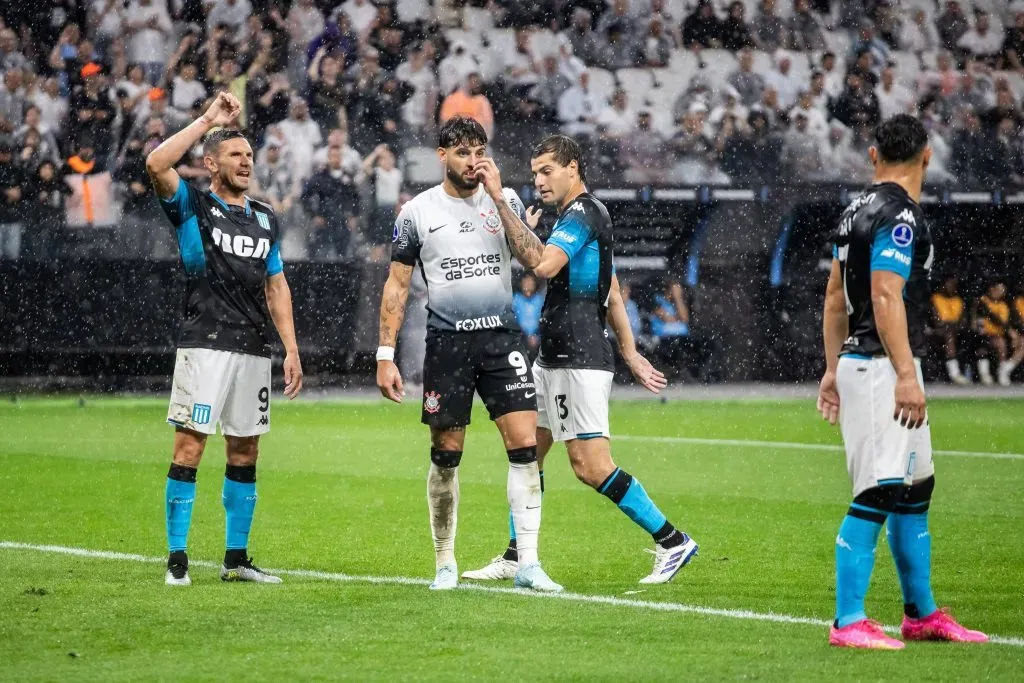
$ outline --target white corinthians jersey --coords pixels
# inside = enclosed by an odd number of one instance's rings
[[[427,289],[428,328],[458,332],[491,329],[520,330],[512,308],[511,253],[495,203],[481,185],[473,196],[466,199],[453,198],[439,185],[420,194],[406,204],[395,222],[391,259],[409,266],[420,262]],[[514,191],[503,188],[505,202],[525,221],[525,208]]]

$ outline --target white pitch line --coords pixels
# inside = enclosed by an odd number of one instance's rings
[[[768,612],[757,612],[749,610],[714,608],[670,602],[657,602],[596,595],[587,595],[569,592],[555,593],[540,593],[519,589],[465,583],[459,585],[459,589],[498,594],[508,594],[534,598],[540,598],[669,612],[689,613],[733,619],[825,627],[829,626],[829,621],[820,619]],[[166,558],[111,551],[105,551],[56,545],[43,545],[9,541],[0,541],[0,549],[30,551],[74,556],[95,559],[115,560],[159,564],[166,562]],[[327,581],[395,585],[427,586],[431,581],[421,578],[394,576],[364,576],[322,571],[297,569],[268,569],[272,573]],[[990,643],[1016,647],[1024,647],[1024,638],[997,636],[990,636]],[[198,560],[190,560],[190,566],[220,568],[220,563]],[[886,632],[895,633],[900,629],[893,626],[885,626]]]
[[[819,444],[777,441],[744,440],[740,439],[722,439],[668,436],[624,435],[613,435],[613,440],[639,441],[718,446],[727,446],[818,451],[843,452],[844,446],[832,444]],[[1024,453],[1007,453],[976,451],[946,450],[934,450],[934,455],[1015,460],[1024,460]]]

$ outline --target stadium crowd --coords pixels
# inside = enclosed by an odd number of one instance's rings
[[[172,257],[176,252],[146,179],[143,159],[150,150],[201,112],[211,94],[226,87],[244,103],[241,121],[257,149],[255,195],[272,203],[288,228],[284,247],[291,258],[385,257],[395,211],[407,187],[439,180],[432,142],[438,123],[455,114],[470,114],[485,124],[508,178],[527,178],[528,145],[542,133],[561,129],[584,142],[599,182],[694,183],[865,182],[871,175],[865,152],[874,123],[898,111],[917,112],[928,124],[935,153],[928,180],[971,189],[1024,184],[1024,144],[1020,98],[1024,77],[1024,6],[981,0],[974,5],[926,0],[736,0],[730,3],[674,0],[454,0],[130,0],[57,0],[0,8],[0,256],[44,259],[56,254]],[[206,176],[198,149],[178,169],[182,176],[201,183]],[[124,238],[108,238],[115,227]]]

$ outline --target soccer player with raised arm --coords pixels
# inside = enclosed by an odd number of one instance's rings
[[[896,115],[878,126],[869,155],[875,170],[872,184],[843,211],[835,238],[834,255],[825,298],[823,332],[827,368],[819,386],[818,409],[828,422],[840,425],[854,496],[835,540],[836,574],[836,613],[828,641],[836,647],[901,650],[905,643],[884,633],[879,624],[866,616],[864,604],[881,527],[887,525],[887,538],[899,575],[905,612],[901,632],[904,639],[985,642],[985,633],[965,629],[935,603],[931,588],[931,536],[928,529],[928,512],[935,483],[929,422],[919,360],[926,350],[925,328],[929,310],[929,276],[935,254],[930,231],[919,205],[923,178],[931,156],[927,131],[921,122],[908,115]]]
[[[280,228],[272,207],[246,197],[253,168],[253,151],[240,131],[221,127],[233,125],[242,109],[235,96],[221,91],[204,114],[151,152],[147,159],[147,169],[163,209],[175,229],[186,278],[184,317],[178,341],[168,422],[175,426],[174,454],[166,482],[166,516],[169,556],[165,582],[170,585],[190,585],[186,545],[196,488],[196,474],[209,435],[215,433],[218,423],[225,439],[227,460],[222,498],[226,514],[226,550],[220,575],[223,580],[280,583],[280,579],[256,567],[247,553],[248,541],[256,500],[256,470],[259,436],[269,430],[272,323],[285,346],[285,395],[293,400],[302,387],[302,372],[294,330],[291,298],[279,250]],[[212,175],[210,190],[204,191],[178,176],[173,167],[205,134],[203,163]]]
[[[383,292],[380,317],[380,347],[377,354],[377,385],[385,397],[400,404],[404,396],[403,384],[394,357],[397,334],[401,326],[415,263],[420,263],[427,288],[428,323],[423,378],[422,422],[431,428],[431,464],[428,475],[428,506],[436,559],[436,574],[431,590],[456,588],[459,575],[454,552],[459,496],[458,467],[462,457],[466,428],[470,423],[474,391],[479,394],[502,435],[509,462],[507,494],[520,544],[521,560],[514,584],[519,587],[548,592],[562,591],[543,571],[538,559],[538,540],[541,517],[541,493],[536,444],[537,405],[536,388],[512,305],[511,256],[523,257],[506,235],[499,214],[505,208],[520,216],[525,210],[514,190],[480,183],[480,166],[490,163],[486,156],[487,135],[481,125],[472,118],[454,117],[440,130],[438,154],[446,172],[443,182],[405,203],[394,228],[390,273]]]
[[[560,213],[546,246],[520,217],[506,206],[499,209],[505,232],[520,262],[539,276],[549,280],[540,325],[540,354],[534,365],[539,408],[537,440],[540,465],[555,441],[564,441],[574,473],[583,482],[611,500],[618,508],[652,537],[655,544],[653,571],[639,582],[646,584],[668,583],[696,554],[699,546],[684,532],[675,528],[653,502],[638,479],[616,466],[611,457],[608,413],[614,366],[613,354],[604,323],[611,323],[626,363],[641,384],[655,393],[667,385],[664,376],[636,351],[613,265],[613,236],[611,220],[604,205],[587,191],[584,164],[579,144],[565,135],[553,135],[541,141],[534,150],[531,166],[542,202],[557,208]],[[507,551],[482,569],[467,573],[467,578],[503,580],[520,561],[518,530],[514,529]],[[500,176],[492,161],[482,163],[484,184],[492,194],[501,186]]]

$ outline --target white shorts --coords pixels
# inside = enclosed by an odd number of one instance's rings
[[[611,371],[592,369],[544,368],[535,363],[533,369],[537,392],[538,414],[538,427],[548,429],[555,441],[609,437],[609,402],[613,376]]]
[[[222,434],[230,436],[255,436],[269,431],[270,411],[271,359],[242,353],[197,348],[177,349],[171,397],[167,421],[176,426],[206,434],[216,434],[218,422]]]
[[[840,425],[845,447],[847,467],[853,486],[854,497],[867,489],[882,485],[900,483],[908,484],[925,479],[934,474],[929,422],[917,429],[907,429],[894,420],[896,373],[889,358],[865,359],[845,356],[840,358],[837,371],[837,384],[840,397]],[[920,363],[916,361],[918,381],[923,386]]]

